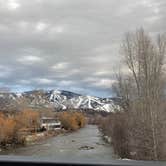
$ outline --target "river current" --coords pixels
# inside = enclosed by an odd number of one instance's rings
[[[1,152],[1,154],[8,155],[24,156],[28,156],[40,158],[44,158],[62,161],[76,161],[74,160],[85,162],[90,160],[94,162],[99,162],[97,161],[104,162],[108,162],[115,158],[113,154],[113,150],[111,146],[105,142],[102,138],[102,134],[101,133],[95,125],[86,125],[85,127],[75,132],[65,134],[61,134],[55,137],[50,138],[33,145],[29,145],[24,147],[14,149],[3,152]]]

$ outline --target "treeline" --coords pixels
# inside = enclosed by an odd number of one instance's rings
[[[146,160],[166,160],[166,111],[165,113],[166,107],[164,103],[166,101],[165,88],[166,83],[165,66],[164,61],[166,53],[166,39],[164,35],[159,35],[156,40],[152,39],[142,28],[134,33],[127,33],[123,41],[122,46],[121,52],[124,58],[124,62],[125,72],[121,71],[116,75],[117,81],[113,86],[114,90],[118,97],[122,99],[122,109],[120,113],[116,113],[111,115],[106,119],[103,120],[101,127],[107,135],[111,136],[112,144],[116,153],[122,158],[126,158]]]
[[[69,130],[75,131],[76,130],[82,127],[84,127],[85,123],[86,125],[86,120],[84,115],[82,114],[84,113],[73,111],[67,111],[59,113],[59,115],[58,116],[64,129]]]
[[[8,145],[24,144],[25,139],[23,134],[22,133],[26,131],[33,132],[34,132],[39,128],[40,122],[39,113],[29,109],[14,113],[16,114],[10,114],[0,113],[0,146],[5,147]]]

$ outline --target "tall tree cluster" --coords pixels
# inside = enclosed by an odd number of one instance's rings
[[[164,61],[166,53],[166,39],[164,35],[158,35],[157,39],[155,40],[142,29],[138,29],[135,33],[128,33],[126,34],[122,44],[122,53],[124,58],[124,62],[130,73],[124,75],[120,72],[117,76],[117,82],[114,86],[114,89],[117,95],[122,98],[122,104],[123,110],[128,116],[127,127],[126,132],[127,141],[127,145],[130,150],[131,154],[135,154],[135,158],[142,159],[152,159],[156,160],[166,158],[166,151],[163,150],[166,144],[166,135],[164,131],[166,130],[166,123],[165,125],[166,117],[166,109],[164,105],[165,97],[165,73],[164,71],[165,65]]]

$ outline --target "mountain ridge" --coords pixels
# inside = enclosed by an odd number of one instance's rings
[[[28,91],[20,93],[15,93],[11,92],[7,93],[1,93],[0,91],[0,100],[1,102],[4,98],[6,100],[10,99],[10,101],[18,101],[18,99],[25,99],[28,103],[29,105],[34,107],[41,106],[46,107],[50,106],[54,108],[57,110],[78,109],[90,109],[96,111],[115,112],[115,111],[120,109],[120,107],[117,101],[113,98],[102,98],[88,95],[84,95],[64,90],[46,90],[42,89],[40,90],[36,90]]]

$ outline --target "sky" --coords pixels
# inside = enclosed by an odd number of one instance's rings
[[[126,70],[122,63],[122,57],[119,50],[124,34],[129,31],[134,31],[142,26],[150,35],[154,36],[159,33],[165,33],[166,27],[166,0],[30,0],[0,0],[0,89],[6,88],[13,91],[18,92],[36,89],[60,89],[67,90],[79,93],[103,97],[112,96],[111,86],[115,81],[114,73],[119,69]]]

